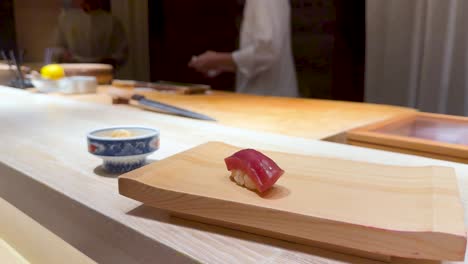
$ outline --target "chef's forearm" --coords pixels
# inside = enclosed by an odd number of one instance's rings
[[[220,67],[223,71],[228,72],[235,72],[237,68],[237,66],[233,58],[233,57],[232,53],[222,52],[217,54],[219,55],[218,58]]]

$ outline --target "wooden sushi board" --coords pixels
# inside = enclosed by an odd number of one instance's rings
[[[328,158],[262,151],[274,160],[286,171],[273,188],[263,196],[238,186],[229,179],[223,159],[239,149],[219,142],[210,142],[123,175],[119,179],[119,193],[152,206],[193,219],[300,243],[322,246],[349,253],[387,260],[392,257],[444,260],[463,260],[466,246],[466,235],[463,222],[463,211],[453,169],[444,167],[399,167]]]

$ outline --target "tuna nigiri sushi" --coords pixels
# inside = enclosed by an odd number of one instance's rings
[[[273,160],[260,152],[253,149],[243,149],[224,159],[228,170],[231,172],[231,179],[241,186],[244,186],[249,189],[256,190],[261,193],[266,191],[271,188],[284,172]]]

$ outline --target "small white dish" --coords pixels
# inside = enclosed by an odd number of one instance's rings
[[[72,77],[63,78],[59,83],[60,91],[63,93],[70,94],[93,93],[95,93],[97,89],[97,81],[96,77],[90,76],[70,76]]]
[[[59,91],[59,80],[53,80],[38,78],[31,78],[31,82],[36,89],[40,92],[45,93],[55,92]]]

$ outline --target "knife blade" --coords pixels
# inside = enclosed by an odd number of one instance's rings
[[[198,113],[177,107],[159,102],[157,101],[146,99],[146,97],[142,95],[136,94],[135,94],[131,96],[131,100],[137,101],[141,106],[154,110],[159,111],[161,111],[181,116],[197,119],[211,121],[216,121],[216,120],[208,116]]]

